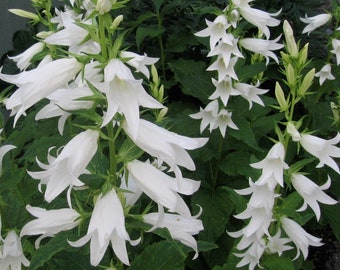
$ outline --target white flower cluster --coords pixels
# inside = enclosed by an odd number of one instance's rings
[[[264,106],[263,102],[259,96],[269,91],[258,87],[259,83],[254,85],[239,81],[238,77],[235,71],[235,66],[239,58],[245,58],[239,49],[240,46],[247,50],[265,57],[268,65],[270,57],[278,63],[278,59],[273,51],[280,49],[284,46],[278,43],[280,36],[273,40],[269,40],[270,36],[269,27],[276,26],[281,22],[271,16],[277,16],[280,12],[273,14],[268,13],[258,9],[252,8],[249,4],[251,0],[242,1],[234,0],[229,3],[221,15],[217,16],[213,22],[206,20],[207,28],[196,33],[196,36],[203,37],[209,37],[210,51],[207,57],[216,57],[216,60],[206,69],[209,71],[217,71],[217,79],[212,78],[212,82],[215,87],[215,92],[208,98],[212,100],[204,109],[200,107],[200,112],[190,115],[195,119],[201,119],[201,124],[200,129],[201,133],[209,126],[210,132],[215,129],[219,128],[222,136],[225,137],[227,127],[239,129],[232,120],[232,112],[227,110],[228,101],[231,96],[240,96],[249,102],[249,110],[252,106],[253,102]],[[238,26],[239,21],[244,19],[250,23],[258,28],[259,32],[264,34],[266,39],[258,38],[248,38],[235,36],[233,32]],[[224,106],[220,110],[220,101]]]
[[[330,176],[323,185],[319,186],[299,170],[291,171],[289,165],[285,162],[286,152],[285,141],[274,143],[264,159],[250,165],[254,168],[261,170],[261,176],[254,182],[249,178],[249,187],[235,192],[241,195],[250,196],[246,209],[234,217],[243,220],[248,220],[247,225],[237,232],[227,232],[230,236],[240,239],[236,246],[240,253],[235,253],[236,256],[241,258],[236,267],[248,266],[250,270],[260,266],[261,258],[264,254],[276,254],[280,256],[286,251],[294,248],[288,243],[293,243],[297,249],[296,260],[302,254],[306,260],[309,246],[322,246],[321,239],[314,236],[305,231],[294,219],[276,212],[278,201],[281,197],[279,190],[288,187],[287,182],[303,198],[303,204],[296,212],[305,211],[309,205],[319,222],[321,215],[319,203],[331,205],[338,202],[324,192],[330,187],[331,181]],[[252,85],[240,82],[234,68],[238,59],[243,57],[237,45],[245,49],[264,56],[268,65],[270,57],[279,64],[279,59],[272,51],[282,49],[283,45],[278,43],[280,36],[273,40],[269,40],[270,36],[269,26],[278,26],[280,21],[271,17],[280,13],[272,14],[252,8],[249,4],[252,0],[232,0],[227,8],[212,22],[206,21],[208,27],[195,35],[210,38],[210,50],[208,57],[218,57],[207,70],[212,71],[217,71],[217,79],[211,79],[216,88],[215,92],[209,97],[212,101],[198,113],[191,115],[192,118],[201,119],[201,133],[209,125],[210,132],[218,127],[224,138],[227,126],[238,129],[231,119],[231,113],[225,108],[219,110],[221,103],[226,108],[231,96],[241,96],[247,100],[251,109],[253,102],[264,105],[259,96],[268,90],[259,89],[257,85]],[[327,165],[339,174],[339,167],[333,159],[340,157],[340,149],[336,146],[340,140],[339,133],[334,139],[326,140],[309,134],[299,133],[293,124],[288,122],[285,134],[310,154],[319,160],[318,168]],[[267,39],[255,38],[234,37],[232,33],[241,18],[256,26]],[[330,15],[323,15],[301,20],[309,24],[303,32],[310,32],[330,20]],[[320,85],[327,79],[334,79],[330,72],[330,65],[326,65],[320,73],[314,74],[320,77]],[[294,53],[298,53],[297,45],[294,40],[294,44],[287,44],[288,47],[294,45],[291,49],[295,49]],[[333,40],[333,52],[338,57],[336,46],[336,41]],[[288,43],[293,37],[285,37]],[[288,102],[282,96],[284,103]],[[285,33],[293,35],[291,28],[291,33]]]
[[[304,28],[302,33],[307,33],[308,35],[313,31],[318,28],[326,24],[332,19],[332,15],[328,13],[323,13],[325,14],[319,14],[315,16],[311,17],[305,16],[305,18],[300,18],[302,22],[306,23],[308,25]],[[327,80],[334,80],[335,78],[332,73],[332,67],[331,63],[326,63],[321,69],[321,70],[314,75],[319,78],[319,84],[321,85]],[[340,63],[340,40],[339,40],[335,38],[331,38],[332,49],[331,52],[335,55],[336,59],[336,64],[339,65]],[[340,28],[338,28],[334,31],[339,31],[340,29]]]
[[[237,266],[241,267],[245,265],[249,265],[249,269],[253,269],[257,266],[260,266],[260,260],[264,252],[271,253],[277,253],[280,257],[284,251],[294,248],[286,244],[290,242],[294,243],[297,249],[297,254],[295,259],[299,257],[301,251],[306,260],[309,246],[322,246],[321,239],[320,239],[309,234],[295,221],[285,216],[281,216],[278,220],[274,217],[275,209],[274,211],[275,202],[281,195],[276,193],[277,186],[284,187],[284,170],[288,170],[289,166],[284,161],[286,153],[282,143],[278,141],[270,150],[264,159],[256,163],[250,165],[257,169],[261,169],[262,173],[255,183],[249,180],[250,187],[242,190],[236,190],[241,195],[251,195],[246,209],[235,217],[239,219],[250,219],[249,223],[243,228],[236,232],[228,232],[234,238],[242,237],[236,248],[240,250],[248,249],[243,253],[234,254],[242,259]],[[319,202],[325,204],[335,204],[338,202],[322,191],[329,188],[331,179],[329,177],[326,183],[320,187],[302,173],[292,173],[290,181],[295,189],[304,200],[302,207],[296,211],[304,211],[309,205],[315,214],[318,221],[321,215],[320,211]],[[340,157],[340,149],[334,145],[340,142],[340,135],[333,139],[328,141],[311,135],[301,134],[300,145],[308,152],[320,160],[319,167],[326,164],[339,173],[339,169],[331,157]],[[275,236],[271,235],[269,229],[272,224],[278,225]],[[281,227],[288,237],[289,238],[281,238]],[[290,129],[294,128],[289,125]]]
[[[98,28],[95,12],[100,16],[112,9],[112,1],[97,1],[95,6],[91,1],[82,1],[81,8],[66,7],[62,10],[57,10],[51,21],[56,27],[55,32],[42,32],[37,35],[41,40],[21,54],[13,58],[22,72],[16,75],[8,75],[0,72],[0,79],[16,85],[18,89],[6,100],[6,107],[14,118],[14,127],[21,116],[26,115],[26,111],[43,99],[51,101],[37,113],[36,120],[55,117],[59,117],[58,130],[63,135],[65,122],[74,110],[102,110],[102,117],[98,121],[96,128],[87,129],[73,137],[63,148],[57,150],[57,156],[52,155],[53,147],[48,150],[47,165],[36,159],[41,171],[28,172],[31,177],[40,181],[39,188],[47,202],[51,202],[66,190],[69,208],[50,210],[27,205],[27,211],[36,217],[22,228],[20,237],[28,235],[41,235],[35,243],[38,249],[41,240],[46,237],[52,237],[59,232],[71,229],[79,225],[83,216],[73,208],[71,198],[76,189],[85,189],[85,184],[78,178],[83,174],[89,174],[87,167],[98,150],[102,128],[116,128],[155,160],[158,165],[152,165],[147,161],[133,160],[123,165],[125,169],[125,173],[118,172],[113,176],[122,187],[113,185],[100,191],[94,199],[94,206],[86,235],[74,242],[68,241],[73,247],[80,247],[90,240],[90,261],[93,266],[97,266],[102,259],[110,243],[115,254],[122,263],[129,265],[126,241],[136,246],[141,239],[131,240],[125,226],[125,217],[129,209],[143,193],[157,203],[159,212],[145,214],[142,219],[154,229],[159,227],[168,229],[173,238],[192,248],[198,257],[197,243],[193,236],[203,229],[202,221],[193,216],[184,199],[178,194],[191,195],[199,188],[201,182],[183,178],[180,167],[195,171],[195,165],[187,151],[201,147],[207,142],[207,138],[193,138],[185,137],[169,131],[149,121],[140,118],[141,113],[139,107],[154,109],[164,109],[163,104],[146,92],[142,79],[136,79],[135,73],[148,80],[150,76],[149,66],[155,63],[158,59],[128,51],[119,51],[117,55],[109,57],[102,64],[96,57],[90,58],[104,51],[99,41],[89,38],[92,30]],[[1,264],[8,263],[6,258],[14,254],[18,257],[11,268],[20,269],[17,263],[27,265],[28,261],[24,258],[18,237],[9,233],[1,248],[0,257],[1,269],[8,269]],[[47,52],[37,67],[26,71],[36,53]],[[66,47],[70,56],[55,57],[55,49],[59,46]],[[0,150],[0,158],[12,148],[3,146]],[[16,252],[9,250],[7,246],[9,241],[13,250],[17,244]],[[112,22],[118,24],[123,16],[119,16]],[[84,11],[81,15],[74,12],[80,8]],[[76,1],[71,1],[71,5],[76,5]],[[98,107],[98,99],[103,103]],[[166,170],[161,165],[164,161]],[[169,212],[165,213],[165,207]]]

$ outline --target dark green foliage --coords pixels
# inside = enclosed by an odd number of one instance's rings
[[[185,257],[181,254],[175,246],[167,241],[160,241],[149,246],[145,248],[143,252],[137,256],[128,269],[131,270],[139,270],[141,266],[145,269],[162,270],[181,270],[185,269],[184,264]]]

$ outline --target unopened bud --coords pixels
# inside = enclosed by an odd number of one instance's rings
[[[161,109],[157,117],[156,121],[158,122],[162,122],[162,121],[166,115],[168,111],[168,108],[166,107],[162,109]]]
[[[53,34],[55,32],[49,31],[42,31],[36,34],[36,36],[40,38],[44,39]]]
[[[159,102],[163,103],[164,93],[164,85],[162,84],[159,89],[158,92],[158,98],[157,98]]]
[[[111,0],[98,0],[96,5],[96,9],[98,12],[98,13],[102,15],[110,11],[112,7],[112,5]]]
[[[292,86],[296,84],[296,77],[295,72],[293,66],[289,63],[287,67],[286,68],[286,73],[287,81],[289,86]]]
[[[281,111],[286,111],[288,108],[288,104],[285,98],[284,93],[279,83],[277,82],[276,81],[275,90],[275,95],[281,109]]]
[[[298,90],[298,95],[302,98],[310,87],[312,85],[315,74],[315,70],[314,68],[310,70],[305,76],[299,89]]]
[[[305,64],[307,60],[308,54],[308,45],[310,44],[306,43],[305,45],[299,53],[297,61],[299,65],[300,66],[306,65]]]
[[[240,15],[238,11],[235,9],[233,9],[230,14],[228,19],[229,19],[230,22],[235,29],[237,27],[237,23],[239,20]]]
[[[340,118],[340,116],[339,107],[333,102],[331,102],[330,105],[333,115],[335,122],[339,122]]]
[[[9,13],[10,12],[18,16],[25,18],[31,19],[37,22],[40,20],[38,15],[34,13],[30,12],[20,9],[9,9]]]
[[[120,15],[116,17],[112,23],[110,27],[111,30],[116,30],[114,29],[118,28],[119,24],[123,21],[123,15]]]
[[[296,128],[293,123],[289,122],[287,125],[287,132],[292,136],[292,140],[295,141],[299,141],[301,140],[301,136],[300,134]]]
[[[31,0],[31,1],[33,5],[33,6],[42,8],[48,6],[52,5],[51,4],[51,0]]]
[[[158,85],[159,83],[159,78],[157,70],[155,66],[156,65],[151,65],[151,69],[152,81],[156,84],[154,85]]]
[[[290,25],[286,19],[283,24],[283,29],[285,37],[286,42],[287,50],[291,56],[297,57],[298,55],[298,48],[294,37],[294,33]]]
[[[289,55],[285,53],[282,51],[280,52],[282,60],[284,65],[286,66],[290,61]]]

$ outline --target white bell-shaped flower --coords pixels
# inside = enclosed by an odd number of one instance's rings
[[[5,101],[6,109],[11,110],[11,116],[15,115],[14,126],[21,115],[25,115],[25,111],[42,99],[48,96],[58,89],[67,85],[76,75],[81,70],[82,66],[75,58],[63,58],[41,65],[34,69],[20,73],[16,75],[9,75],[1,73],[1,68],[0,71],[0,79],[18,86],[19,88]]]
[[[24,256],[20,239],[14,231],[12,230],[13,231],[9,231],[6,237],[3,241],[3,245],[1,246],[0,247],[0,269],[3,270],[12,270],[21,269],[21,265],[23,264],[24,266],[28,267],[30,263],[29,263],[28,259]]]
[[[37,235],[41,234],[41,236],[37,239],[35,243],[35,247],[38,248],[41,240],[47,237],[52,237],[59,232],[69,230],[77,226],[80,222],[80,214],[73,209],[67,208],[52,210],[48,210],[38,207],[33,207],[27,204],[26,208],[29,213],[37,218],[25,224],[20,233],[20,237],[27,235]]]
[[[116,191],[113,189],[104,195],[100,194],[97,199],[92,213],[88,229],[86,235],[75,242],[69,241],[70,245],[77,247],[83,246],[85,244],[89,241],[91,241],[90,248],[90,259],[91,265],[96,266],[100,263],[109,244],[111,241],[112,249],[120,261],[129,266],[129,260],[126,248],[126,241],[129,241],[132,245],[136,245],[139,243],[140,239],[133,241],[130,238],[125,227],[125,220],[124,211],[121,203]]]
[[[320,208],[318,202],[325,204],[332,205],[338,202],[332,198],[323,191],[329,188],[331,183],[330,177],[328,177],[327,182],[320,187],[311,180],[302,174],[296,173],[292,175],[291,180],[292,184],[298,193],[302,196],[304,200],[304,204],[296,211],[304,211],[307,207],[308,204],[314,212],[316,217],[319,221],[321,214]]]
[[[46,187],[44,196],[46,201],[50,202],[54,199],[67,188],[69,188],[68,195],[68,203],[71,208],[70,193],[72,186],[81,186],[85,185],[77,178],[82,174],[87,173],[86,168],[93,157],[97,150],[97,141],[99,137],[99,132],[92,130],[87,130],[75,136],[72,140],[68,142],[57,157],[48,156],[48,160],[49,164],[44,164],[37,159],[38,164],[44,171],[32,172],[28,172],[31,177],[35,179],[39,179],[41,181],[39,185],[40,187],[43,183]]]
[[[308,250],[309,246],[320,246],[324,244],[322,242],[321,244],[321,239],[314,236],[308,233],[296,222],[286,217],[282,217],[280,220],[283,228],[286,233],[291,240],[296,246],[297,250],[297,254],[295,258],[296,260],[299,256],[301,251],[303,255],[304,259],[306,259],[308,255]]]

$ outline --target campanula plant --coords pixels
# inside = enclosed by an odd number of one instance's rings
[[[75,0],[61,1],[59,6],[53,8],[51,0],[31,0],[36,13],[12,8],[10,12],[29,19],[36,32],[30,45],[25,50],[6,58],[17,67],[12,71],[4,64],[0,69],[0,79],[9,86],[1,92],[1,100],[7,115],[2,122],[0,154],[0,269],[214,269],[311,269],[320,267],[313,257],[314,250],[330,247],[331,243],[323,235],[326,231],[334,239],[340,239],[339,204],[339,106],[339,7],[336,1],[317,14],[306,9],[294,19],[287,20],[287,2],[280,7],[273,1],[273,7],[251,0],[209,1],[151,0]],[[326,57],[319,59],[313,55],[313,37],[322,34],[327,42],[322,49]]]

